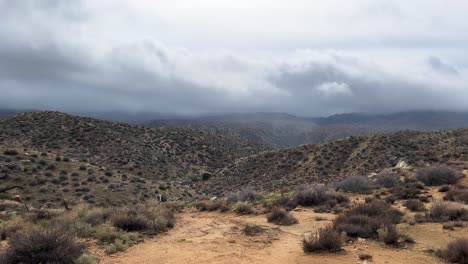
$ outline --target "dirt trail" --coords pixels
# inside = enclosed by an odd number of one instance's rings
[[[251,216],[240,216],[230,213],[183,212],[179,215],[176,227],[166,234],[150,239],[122,253],[112,256],[104,256],[101,263],[107,264],[126,263],[192,263],[246,263],[250,264],[261,263],[361,263],[358,258],[359,254],[366,253],[373,255],[373,263],[439,263],[441,262],[423,251],[440,248],[455,237],[461,237],[468,229],[458,229],[454,231],[443,230],[440,224],[426,224],[411,226],[402,224],[400,228],[413,237],[417,243],[407,249],[397,249],[386,246],[380,242],[368,240],[360,240],[350,245],[346,245],[344,253],[332,254],[325,253],[319,254],[303,254],[300,242],[302,234],[316,231],[320,227],[326,225],[335,217],[331,214],[317,214],[308,209],[292,211],[293,215],[299,219],[299,224],[287,227],[280,227],[266,223],[265,215]],[[264,234],[257,236],[246,236],[242,230],[246,223],[252,223],[260,225],[269,230]],[[316,221],[317,216],[327,220]]]

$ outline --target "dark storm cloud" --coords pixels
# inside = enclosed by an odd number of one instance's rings
[[[386,59],[376,59],[330,51],[294,51],[282,56],[257,56],[255,50],[242,55],[233,51],[220,52],[212,50],[200,52],[166,46],[151,38],[135,38],[138,27],[131,28],[130,32],[101,19],[110,12],[93,13],[91,2],[86,5],[81,1],[0,1],[0,15],[3,20],[0,29],[0,107],[51,109],[67,111],[122,110],[185,113],[273,111],[282,111],[305,115],[318,115],[345,112],[383,112],[426,108],[466,109],[466,100],[468,96],[466,72],[438,56],[432,56],[422,64],[409,62],[397,67],[388,67]],[[396,7],[390,9],[384,6],[376,6],[371,13],[390,11],[392,17],[398,17],[404,12]],[[95,28],[108,29],[101,32]],[[116,40],[124,37],[125,41]]]

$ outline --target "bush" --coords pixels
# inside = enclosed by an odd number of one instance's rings
[[[295,198],[293,198],[286,196],[282,194],[279,197],[278,195],[273,193],[265,196],[262,201],[263,206],[269,211],[276,207],[282,207],[286,209],[288,211],[293,209],[297,207],[297,202]]]
[[[446,193],[444,200],[459,202],[461,202],[467,204],[468,204],[468,189],[454,188]]]
[[[416,198],[420,195],[422,190],[424,189],[424,185],[422,183],[418,182],[410,182],[408,183],[404,183],[406,184],[396,186],[391,189],[392,195],[390,196],[393,200],[404,199],[412,199]]]
[[[415,199],[412,199],[405,201],[403,205],[407,208],[412,211],[417,212],[425,211],[426,209],[424,205],[425,204],[420,201]]]
[[[437,202],[431,207],[425,217],[427,221],[437,222],[456,221],[468,221],[468,211],[463,204],[461,204],[454,202]]]
[[[282,208],[276,207],[271,210],[271,211],[267,216],[267,218],[268,222],[273,223],[280,225],[292,225],[298,223],[298,220],[284,209]]]
[[[320,206],[325,205],[333,208],[336,204],[342,204],[350,202],[346,195],[337,193],[330,189],[324,186],[318,186],[313,188],[304,188],[297,191],[295,200],[298,205],[307,206]]]
[[[451,242],[447,245],[445,249],[439,250],[437,253],[438,256],[442,258],[446,261],[450,263],[453,263],[468,264],[468,238],[461,238]]]
[[[439,165],[420,169],[416,172],[416,179],[422,182],[426,185],[430,186],[434,186],[448,184],[454,184],[458,182],[463,176],[463,174],[456,170],[447,166],[443,165]]]
[[[341,214],[334,220],[334,227],[340,232],[346,232],[347,235],[352,237],[373,238],[377,238],[378,235],[377,230],[382,227],[396,224],[400,222],[403,214],[399,211],[383,201],[379,200],[374,200],[368,203],[358,205],[352,209]]]
[[[84,253],[85,248],[84,244],[76,241],[75,238],[67,234],[57,230],[53,230],[31,229],[33,230],[23,231],[16,234],[12,235],[9,241],[9,246],[2,256],[0,256],[0,262],[5,264],[12,263],[72,263]]]
[[[149,228],[149,224],[147,219],[141,216],[139,216],[131,214],[128,214],[124,215],[115,215],[112,219],[113,224],[114,226],[123,230],[131,232],[134,231],[143,231],[148,229]]]
[[[390,188],[394,187],[395,186],[399,183],[399,177],[397,174],[391,173],[381,173],[375,176],[375,184],[376,184],[381,187]]]
[[[236,194],[232,194],[228,196],[228,201],[233,202],[237,202],[242,201],[240,202],[254,201],[258,200],[260,197],[260,195],[255,191],[251,189],[247,188]]]
[[[254,212],[254,211],[250,205],[248,203],[244,202],[239,202],[234,205],[234,211],[240,214],[253,214]]]
[[[341,181],[337,184],[337,188],[345,192],[364,194],[370,193],[375,187],[372,181],[368,178],[364,176],[353,176],[345,179]]]
[[[302,241],[303,250],[305,253],[325,251],[332,252],[336,252],[341,250],[342,245],[342,241],[340,233],[335,230],[332,226],[328,226],[320,229],[314,235],[306,236]]]
[[[400,237],[399,233],[397,231],[395,226],[393,225],[389,225],[377,230],[378,235],[380,240],[384,242],[384,243],[388,245],[392,245],[397,244]]]
[[[97,264],[98,262],[97,258],[91,255],[86,254],[82,254],[74,263],[75,264]]]

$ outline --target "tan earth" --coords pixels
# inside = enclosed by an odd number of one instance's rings
[[[300,242],[303,234],[313,232],[330,222],[336,216],[332,214],[318,214],[309,209],[297,209],[291,213],[299,220],[298,224],[291,226],[278,226],[267,223],[265,215],[247,216],[240,216],[232,213],[204,212],[197,212],[189,211],[180,213],[175,228],[167,233],[146,241],[133,247],[122,253],[110,256],[102,256],[101,263],[107,264],[126,263],[166,263],[170,264],[183,263],[246,263],[250,264],[265,263],[366,263],[359,260],[359,255],[365,253],[373,256],[373,263],[440,263],[441,261],[426,251],[434,250],[442,247],[454,238],[468,236],[468,228],[458,228],[452,231],[442,229],[442,225],[434,223],[410,225],[404,224],[398,225],[401,232],[411,235],[417,242],[409,247],[399,249],[387,246],[381,242],[369,240],[360,240],[345,246],[343,252],[337,253],[304,254]],[[243,233],[243,227],[249,223],[260,225],[268,230],[264,234],[257,236],[248,236]]]

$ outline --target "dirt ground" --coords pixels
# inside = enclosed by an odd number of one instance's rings
[[[426,251],[443,247],[449,241],[457,237],[468,236],[468,228],[458,228],[452,231],[444,230],[441,224],[432,223],[412,225],[400,224],[398,229],[416,239],[416,243],[406,248],[393,248],[377,241],[360,239],[354,243],[346,245],[342,253],[304,254],[301,247],[301,239],[304,234],[314,232],[319,228],[331,222],[335,215],[331,214],[318,214],[309,209],[296,209],[291,213],[300,221],[296,225],[284,227],[267,223],[265,215],[241,216],[232,213],[206,212],[198,212],[190,211],[179,213],[176,227],[167,233],[146,241],[133,247],[122,253],[110,256],[102,255],[101,264],[129,263],[246,263],[250,264],[265,263],[366,263],[359,260],[359,254],[367,253],[373,256],[373,263],[440,263],[441,261]],[[264,234],[257,236],[248,236],[243,233],[243,227],[249,223],[260,225],[267,230]]]

